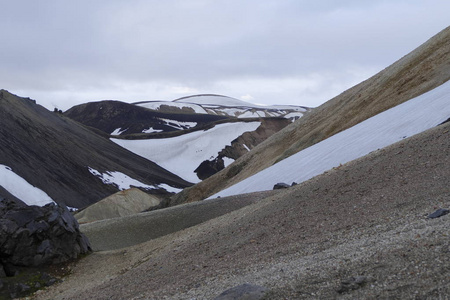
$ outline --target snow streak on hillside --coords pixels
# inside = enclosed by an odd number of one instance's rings
[[[403,139],[419,133],[438,125],[450,117],[450,80],[435,89],[379,114],[360,123],[323,141],[303,150],[264,170],[210,197],[211,198],[227,196],[258,191],[271,190],[276,183],[283,182],[290,184],[294,182],[300,183],[335,167],[368,154],[373,151],[390,145]]]
[[[154,185],[148,185],[141,182],[132,178],[125,174],[117,171],[106,171],[104,174],[90,167],[88,167],[89,172],[93,175],[100,179],[105,184],[115,185],[118,189],[122,191],[122,190],[129,189],[133,187],[140,187],[149,190],[158,189],[162,188],[169,192],[173,192],[175,193],[180,191],[182,189],[175,188],[170,186],[166,184]]]
[[[8,191],[8,192],[24,202],[28,205],[34,205],[43,206],[49,203],[56,203],[45,192],[35,187],[29,183],[24,179],[12,171],[10,167],[0,164],[0,183],[2,187]]]
[[[194,132],[175,137],[163,139],[133,140],[110,139],[119,145],[137,154],[154,162],[160,166],[188,181],[195,183],[200,181],[194,171],[203,161],[213,159],[225,146],[230,145],[232,141],[247,131],[254,131],[260,126],[261,122],[237,122],[217,125],[209,130]]]

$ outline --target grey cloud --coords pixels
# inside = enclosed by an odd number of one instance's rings
[[[3,42],[0,59],[3,69],[0,78],[4,88],[43,95],[58,95],[59,101],[76,98],[77,89],[80,97],[97,97],[103,89],[106,98],[115,88],[119,97],[128,94],[143,97],[147,86],[147,98],[162,97],[159,93],[171,90],[166,86],[183,86],[210,92],[258,95],[256,101],[263,102],[277,97],[269,89],[268,82],[283,82],[287,78],[313,78],[315,73],[334,74],[326,77],[327,84],[320,83],[307,95],[318,95],[327,86],[344,86],[363,75],[357,75],[345,81],[342,77],[352,70],[378,70],[393,62],[448,25],[447,13],[450,9],[448,1],[372,1],[234,1],[181,0],[153,1],[85,1],[66,2],[53,0],[36,2],[19,0],[5,2],[0,20],[0,32]],[[294,98],[301,104],[301,97],[306,97],[300,86],[296,91],[291,83],[280,99]],[[237,82],[252,78],[252,88],[238,92]],[[333,90],[329,89],[322,94],[328,96]],[[255,87],[258,78],[263,86]],[[221,91],[210,90],[220,87]],[[265,89],[267,97],[263,100]]]

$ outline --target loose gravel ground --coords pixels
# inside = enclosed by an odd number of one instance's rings
[[[72,266],[72,274],[66,277],[62,283],[37,293],[32,299],[212,299],[228,288],[245,283],[257,284],[269,289],[266,299],[447,299],[450,294],[450,244],[449,234],[450,214],[436,219],[426,219],[427,215],[439,208],[450,208],[450,122],[384,149],[378,150],[361,159],[349,163],[294,187],[269,194],[258,193],[259,201],[197,225],[162,236],[140,244],[116,250],[96,252],[80,260]],[[352,277],[362,278],[361,283],[346,289],[342,282]],[[105,238],[115,239],[115,231],[110,231]]]

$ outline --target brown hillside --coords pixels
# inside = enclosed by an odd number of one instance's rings
[[[225,169],[200,183],[174,196],[172,200],[173,205],[181,203],[201,200],[254,174],[295,153],[327,138],[381,112],[422,94],[440,85],[450,79],[450,28],[449,26],[422,45],[387,68],[365,81],[346,91],[317,108],[294,123],[275,134]]]

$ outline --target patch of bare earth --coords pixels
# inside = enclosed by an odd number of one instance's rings
[[[450,241],[449,236],[450,214],[434,220],[425,217],[440,207],[450,208],[450,156],[450,122],[405,140],[390,147],[376,151],[365,157],[342,166],[294,187],[275,193],[256,203],[198,225],[135,246],[113,251],[97,252],[79,261],[63,282],[37,294],[33,299],[211,299],[230,287],[245,283],[262,285],[270,289],[266,299],[387,299],[446,299],[450,293]],[[365,280],[354,289],[342,289],[342,281],[357,276]],[[110,232],[110,238],[114,239],[114,232]]]

